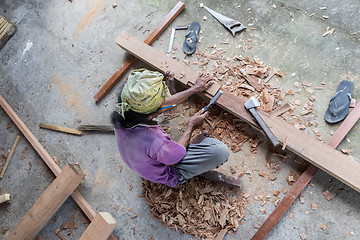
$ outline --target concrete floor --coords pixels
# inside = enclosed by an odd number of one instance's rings
[[[75,128],[80,124],[110,124],[109,116],[116,102],[116,95],[122,84],[117,85],[100,104],[96,105],[93,96],[121,65],[126,55],[114,42],[120,31],[126,31],[143,40],[178,1],[153,0],[113,1],[106,0],[40,1],[0,0],[0,14],[17,24],[18,30],[0,52],[0,93],[51,155],[59,157],[61,168],[68,163],[78,162],[88,175],[78,189],[96,211],[109,211],[118,222],[114,235],[121,239],[193,239],[192,235],[183,235],[163,227],[160,222],[151,218],[150,211],[143,198],[137,196],[142,193],[141,178],[126,167],[119,156],[115,139],[112,134],[90,134],[80,137],[39,129],[39,122]],[[354,98],[360,99],[359,80],[359,16],[360,6],[356,0],[332,1],[275,1],[254,0],[246,1],[210,1],[203,2],[210,7],[254,29],[234,38],[200,6],[198,1],[184,1],[187,7],[174,22],[173,26],[199,21],[202,27],[202,41],[198,46],[201,52],[210,44],[218,44],[228,39],[230,43],[227,56],[237,55],[257,57],[272,68],[279,68],[287,74],[284,78],[272,78],[271,83],[281,85],[284,91],[295,89],[294,82],[310,82],[319,87],[321,81],[326,83],[323,90],[316,90],[314,112],[322,138],[329,139],[331,134],[339,125],[329,125],[324,122],[323,115],[339,81],[346,78],[355,82]],[[320,170],[303,194],[306,203],[302,204],[297,200],[269,235],[267,239],[300,239],[299,233],[305,233],[309,239],[359,239],[360,213],[360,194]],[[53,180],[54,176],[23,136],[0,186],[0,193],[9,192],[12,196],[11,204],[0,206],[0,228],[14,227]],[[290,189],[285,179],[291,169],[299,175],[306,165],[301,159],[294,160],[290,159],[286,163],[278,160],[281,168],[273,185],[254,173],[251,180],[244,176],[244,192],[266,194],[285,186]],[[59,239],[53,232],[73,214],[79,226],[67,239],[78,239],[88,224],[83,223],[84,215],[70,197],[39,234],[39,239]],[[253,224],[261,224],[275,207],[270,203],[261,208],[260,202],[251,201],[246,210],[245,223],[232,235],[227,235],[225,239],[249,239],[256,231]],[[266,142],[261,143],[257,155],[249,154],[249,145],[245,144],[241,152],[231,155],[230,161],[223,167],[223,171],[245,159],[245,169],[255,170],[265,168]],[[9,128],[10,120],[4,111],[0,111],[0,148],[9,149],[19,131],[14,124]],[[360,142],[358,123],[347,136],[351,142],[343,141],[339,148],[348,148],[355,159],[359,161],[360,151],[357,147]],[[166,53],[170,33],[166,30],[153,46]],[[174,46],[178,47],[177,56],[182,59],[181,48],[185,32],[178,31]],[[305,90],[294,96],[287,97],[288,101],[300,100],[303,105],[309,96]],[[321,193],[331,187],[333,198],[328,202]],[[235,48],[235,44],[242,44],[249,39],[247,51]],[[322,36],[327,29],[335,28],[334,34]],[[318,210],[311,210],[311,203],[317,203]],[[313,135],[313,128],[306,128],[308,133]],[[321,223],[327,226],[325,231],[320,229]],[[118,8],[111,8],[114,1],[118,4]],[[132,214],[138,215],[133,219],[129,219]],[[266,215],[261,212],[262,208],[266,209]],[[301,106],[295,111],[300,114]],[[326,20],[323,15],[330,16]]]

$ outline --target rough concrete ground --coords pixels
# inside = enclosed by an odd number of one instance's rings
[[[151,218],[149,208],[142,198],[137,197],[142,191],[139,177],[125,166],[119,156],[114,136],[110,134],[90,134],[80,137],[39,129],[40,122],[75,128],[80,124],[110,124],[109,116],[114,107],[120,84],[97,106],[92,97],[121,65],[127,54],[113,42],[120,31],[126,31],[143,41],[176,3],[176,1],[150,0],[118,1],[101,0],[45,1],[16,1],[2,0],[0,4],[0,14],[17,24],[18,30],[0,52],[0,93],[52,156],[59,156],[61,168],[68,163],[78,162],[88,175],[78,189],[96,211],[109,211],[118,222],[114,235],[121,239],[193,239],[191,235],[182,235],[166,228],[158,221]],[[274,1],[252,0],[248,1],[203,1],[206,5],[230,17],[237,19],[250,28],[241,36],[233,37],[203,9],[199,8],[199,1],[185,1],[186,9],[174,22],[172,26],[199,21],[202,27],[202,41],[198,46],[201,52],[210,44],[221,45],[222,41],[230,40],[228,56],[237,55],[257,57],[269,66],[280,68],[287,75],[283,78],[273,78],[271,82],[280,84],[284,90],[295,89],[294,83],[306,81],[314,84],[312,88],[325,81],[324,90],[315,90],[315,117],[322,139],[330,139],[329,131],[335,131],[339,124],[329,126],[324,122],[323,115],[339,81],[346,78],[355,82],[354,98],[360,99],[357,77],[359,73],[359,6],[357,1],[348,0],[342,1]],[[358,239],[360,220],[360,194],[320,170],[303,194],[306,203],[302,204],[297,200],[269,235],[267,239],[299,239],[299,233],[305,233],[309,239]],[[53,180],[53,175],[23,136],[0,186],[0,193],[9,192],[13,197],[10,205],[0,206],[0,227],[12,229]],[[248,176],[244,176],[244,190],[252,194],[256,192],[271,193],[274,189],[289,188],[285,179],[291,169],[299,174],[304,168],[303,162],[299,160],[279,161],[281,168],[273,185],[269,183],[254,173],[251,183]],[[72,199],[68,199],[39,234],[40,239],[58,239],[53,231],[74,214],[79,227],[67,237],[76,240],[88,225],[83,223],[84,215]],[[251,202],[246,211],[245,222],[234,235],[227,235],[225,239],[249,239],[256,231],[253,225],[262,223],[274,208],[273,204],[265,204],[266,215],[261,212],[260,202]],[[245,168],[255,169],[264,167],[267,149],[264,139],[256,155],[250,154],[248,144],[237,154],[233,154],[223,171],[245,159]],[[15,126],[8,127],[9,117],[1,110],[0,133],[0,146],[8,150],[19,132]],[[339,148],[349,148],[354,158],[359,161],[360,150],[356,148],[360,141],[357,124],[347,137],[351,142],[343,141]],[[170,34],[166,30],[153,46],[161,51],[166,52]],[[296,110],[298,114],[310,95],[303,89],[300,93],[287,97],[288,101],[301,100],[301,105]],[[181,48],[185,32],[178,31],[176,35],[177,57],[182,58]],[[333,198],[328,202],[321,193],[331,187]],[[325,31],[335,28],[334,34],[323,37]],[[235,43],[243,45],[247,39],[247,49],[235,47]],[[311,203],[317,203],[318,210],[311,210]],[[313,134],[313,126],[303,130]],[[327,226],[325,231],[320,229],[321,223]],[[118,8],[111,8],[114,1],[118,4]],[[133,219],[129,219],[132,214],[138,215]],[[349,236],[349,232],[354,232],[354,237]]]

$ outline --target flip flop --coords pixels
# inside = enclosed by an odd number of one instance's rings
[[[190,55],[194,53],[196,49],[196,45],[198,40],[200,28],[200,24],[197,22],[193,22],[190,26],[188,33],[185,36],[185,40],[183,45],[183,49],[186,54]]]
[[[325,120],[329,123],[335,123],[339,122],[344,119],[347,115],[349,110],[349,106],[352,98],[352,93],[354,89],[354,84],[350,81],[345,80],[341,81],[334,96],[330,99],[330,102],[327,110],[325,113]]]

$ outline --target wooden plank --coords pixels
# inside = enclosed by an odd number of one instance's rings
[[[358,120],[360,117],[360,103],[358,103],[354,109],[353,109],[342,123],[334,134],[330,139],[327,144],[331,146],[332,147],[336,148],[336,146],[340,144],[340,143],[352,128]]]
[[[193,70],[189,67],[180,62],[165,55],[154,48],[141,42],[141,41],[125,32],[123,32],[117,37],[116,43],[125,50],[134,56],[140,59],[146,63],[159,71],[163,73],[171,69],[174,74],[174,78],[185,85],[189,85],[195,83],[199,75],[199,73]],[[221,86],[220,84],[215,82],[206,92],[213,96],[217,93]]]
[[[129,56],[124,63],[120,68],[102,87],[95,95],[94,98],[96,101],[96,103],[99,103],[106,95],[126,73],[136,61],[137,60],[134,56]],[[180,1],[174,6],[174,7],[167,15],[162,21],[151,33],[144,42],[149,45],[151,45],[161,34],[170,24],[180,13],[185,7],[185,4]]]
[[[311,164],[307,168],[301,175],[291,188],[283,198],[278,205],[269,216],[252,238],[254,240],[264,239],[278,222],[309,183],[318,170],[318,168]],[[334,134],[327,143],[330,147],[335,148],[353,127],[360,117],[360,104],[358,104],[343,122]]]
[[[277,117],[270,116],[259,109],[259,114],[280,142],[287,140],[286,148],[323,170],[354,189],[360,192],[360,178],[356,176],[360,170],[360,163],[323,143],[317,140],[308,134],[299,130]],[[194,71],[189,67],[177,61],[170,59],[165,55],[158,52],[151,47],[142,43],[126,33],[122,33],[117,40],[118,44],[133,55],[153,66],[159,69],[165,69],[174,72],[175,78],[183,83],[188,83],[190,79],[184,79],[190,75],[194,76]],[[233,95],[227,91],[223,91],[223,95],[216,101],[217,105],[228,111],[243,120],[258,128],[244,106],[245,101],[241,98]],[[184,78],[178,78],[181,71],[185,74]]]
[[[17,136],[12,147],[4,165],[0,174],[0,179],[2,179],[3,178],[7,168],[14,153],[20,139],[20,137],[18,134]]]
[[[54,130],[54,131],[58,131],[67,133],[77,135],[83,135],[83,132],[79,130],[75,129],[74,129],[58,126],[48,124],[40,123],[39,126],[40,128]]]
[[[288,124],[282,119],[265,115],[265,113],[259,112],[259,113],[271,130],[280,141],[287,139],[287,144],[286,148],[311,163],[359,192],[360,192],[360,179],[358,174],[360,171],[360,163],[349,156],[345,155],[326,144],[315,139],[305,132],[303,132]]]
[[[115,220],[110,213],[106,212],[99,212],[95,217],[94,219],[86,229],[84,233],[82,235],[79,240],[106,240],[116,226],[116,222]]]
[[[5,194],[0,195],[0,204],[2,204],[10,201],[11,199],[10,194],[7,193]]]
[[[48,153],[31,132],[17,115],[10,106],[0,94],[0,104],[1,106],[9,116],[19,129],[43,160],[53,173],[56,177],[61,173],[61,169],[55,162]],[[91,222],[95,217],[96,213],[91,207],[77,189],[71,195],[77,204],[82,210]],[[116,239],[112,234],[109,239],[115,240]]]
[[[77,187],[81,183],[82,179],[86,176],[84,172],[76,165],[70,165],[68,164],[55,180],[50,185],[35,203],[32,207],[28,212],[20,221],[6,238],[7,240],[18,239],[27,239],[31,240],[35,238],[38,233],[48,221],[55,213],[70,195]]]

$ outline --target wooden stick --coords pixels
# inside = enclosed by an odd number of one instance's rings
[[[317,140],[308,134],[297,129],[280,118],[265,113],[259,109],[258,111],[260,115],[279,141],[287,140],[286,148],[311,163],[315,165],[344,183],[356,190],[360,192],[360,179],[357,174],[360,172],[360,163],[354,159],[339,152],[325,144]],[[173,71],[175,78],[182,83],[186,84],[196,76],[196,72],[189,67],[175,60],[169,58],[155,49],[145,44],[126,33],[122,33],[117,39],[117,43],[133,55],[150,64],[158,69]],[[241,97],[233,96],[230,92],[223,90],[223,95],[216,101],[217,105],[231,113],[237,117],[251,124],[252,126],[257,127],[257,125],[252,118],[244,106],[245,101]],[[180,75],[179,71],[183,72],[183,79]]]
[[[96,103],[99,103],[106,95],[126,73],[136,61],[137,60],[134,56],[129,56],[124,63],[120,68],[103,86],[95,95],[94,98],[96,101]],[[144,42],[149,45],[151,45],[161,34],[170,24],[180,13],[185,7],[185,4],[180,1],[179,1],[156,28],[148,37]]]
[[[114,128],[113,126],[103,125],[81,125],[77,128],[81,131],[95,131],[110,132],[114,132]]]
[[[57,176],[61,173],[61,169],[55,162],[48,153],[31,132],[17,115],[1,95],[0,96],[0,104],[1,106],[9,116],[19,129],[43,160],[53,173]],[[71,195],[77,204],[82,210],[91,222],[95,217],[96,213],[91,207],[77,189]],[[115,240],[117,239],[112,235],[108,239]]]
[[[301,193],[309,183],[317,172],[318,168],[311,164],[307,168],[302,174],[292,187],[283,198],[277,207],[273,211],[270,215],[258,230],[252,238],[253,240],[264,239],[269,233]],[[339,145],[342,140],[353,127],[360,117],[360,102],[352,111],[340,126],[334,134],[327,143],[330,147],[335,148]]]
[[[83,132],[76,129],[74,129],[58,126],[48,124],[40,123],[39,126],[41,128],[48,129],[56,131],[63,132],[76,135],[83,135]]]
[[[7,202],[9,202],[11,199],[10,194],[6,194],[8,193],[0,195],[0,204]]]
[[[51,184],[40,197],[33,206],[28,212],[15,227],[7,237],[6,240],[19,239],[34,239],[43,227],[81,182],[86,175],[77,165],[70,165],[68,164],[55,180]]]
[[[95,217],[94,219],[86,229],[84,233],[82,235],[79,240],[106,240],[116,226],[116,222],[114,218],[112,217],[110,213],[106,212],[99,212]]]
[[[20,137],[18,134],[17,136],[12,147],[4,165],[0,174],[0,179],[2,179],[3,178],[8,166],[13,155],[20,139]]]
[[[167,56],[148,45],[142,42],[136,38],[122,31],[115,42],[125,50],[134,56],[140,59],[154,68],[163,73],[170,70],[174,73],[174,78],[185,85],[190,85],[195,83],[199,75],[199,72],[193,70],[189,67],[178,61]],[[213,96],[217,93],[221,86],[219,83],[215,82],[212,86],[207,89],[206,92]]]

